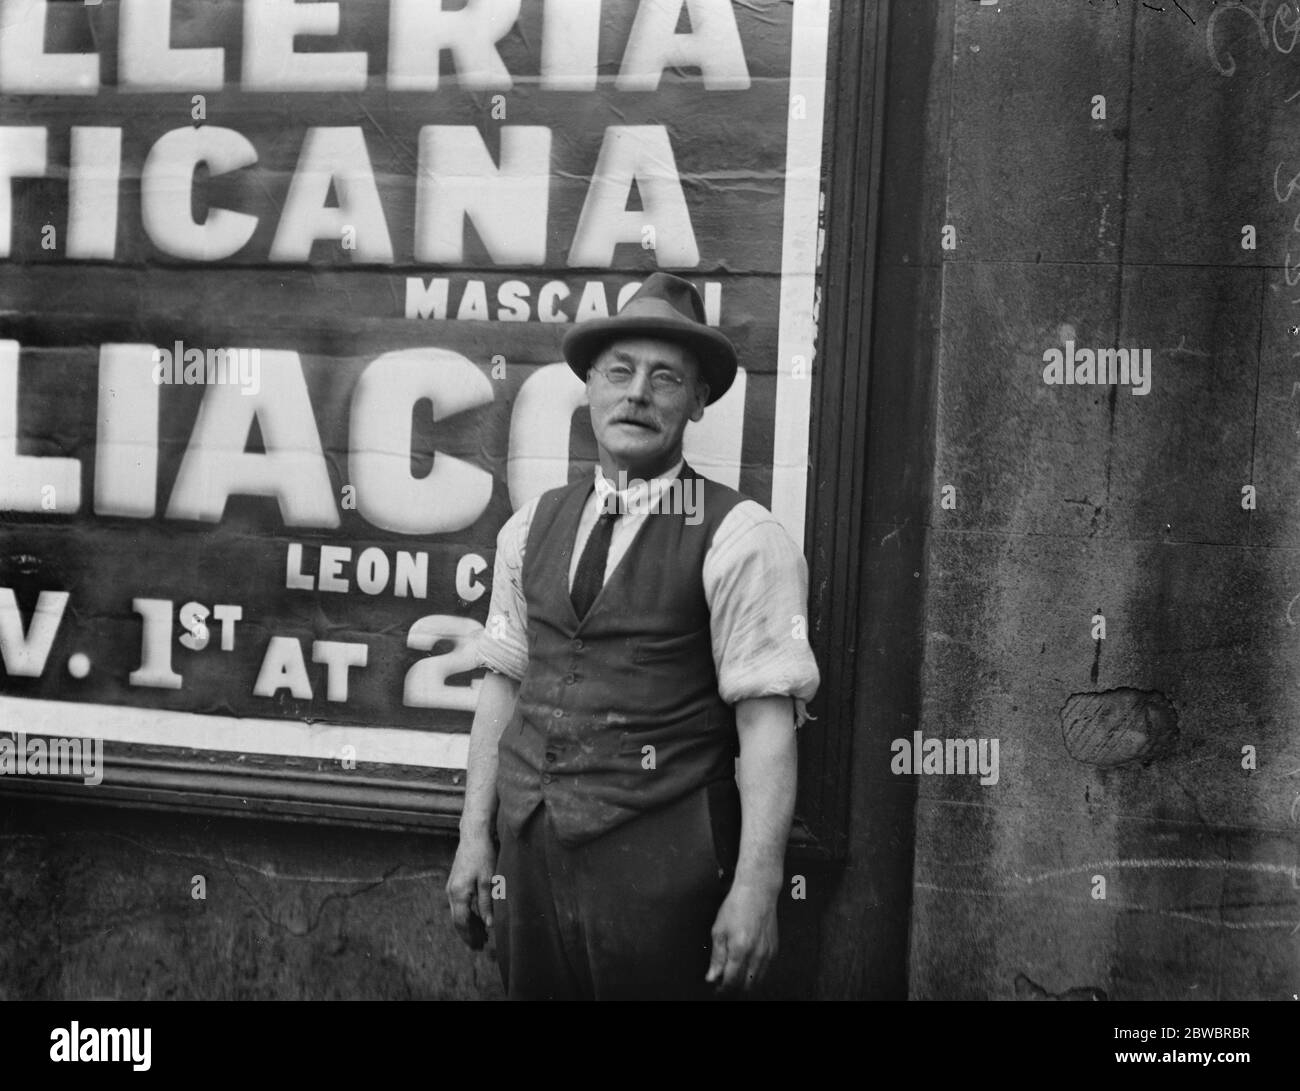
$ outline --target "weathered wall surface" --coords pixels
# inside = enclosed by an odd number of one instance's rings
[[[462,947],[451,929],[444,890],[452,843],[445,838],[331,827],[0,799],[0,995],[0,999],[248,1000],[257,999],[497,999],[502,993],[495,963]],[[196,899],[195,875],[203,877],[205,898]]]
[[[500,1000],[504,994],[493,951],[469,952],[451,926],[444,889],[455,842],[447,833],[411,834],[323,825],[79,805],[17,797],[0,797],[0,1000]],[[819,919],[824,913],[829,877],[807,865],[809,897],[801,901],[782,900],[780,924],[782,956],[763,995],[769,999],[812,996]],[[195,876],[203,876],[203,898],[196,898]]]
[[[934,737],[998,739],[1000,767],[996,785],[964,775],[920,775],[909,991],[916,998],[1290,999],[1300,985],[1300,743],[1295,729],[1300,680],[1299,443],[1293,387],[1300,306],[1282,268],[1300,254],[1288,181],[1300,168],[1300,103],[1288,101],[1300,83],[1292,7],[1265,2],[1262,20],[1234,4],[1098,5],[1008,0],[999,6],[945,5],[954,43],[932,92],[951,96],[942,144],[946,213],[958,246],[943,255],[933,502],[926,557],[922,733]],[[1046,385],[1044,352],[1076,348],[1149,347],[1153,356],[1150,393],[1122,385]],[[1255,228],[1257,248],[1243,250],[1244,226]],[[943,486],[955,485],[955,508],[942,506]]]

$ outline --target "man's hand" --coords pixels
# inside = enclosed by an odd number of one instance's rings
[[[487,939],[487,929],[492,926],[491,892],[496,856],[491,834],[497,803],[496,781],[499,740],[515,709],[519,683],[504,675],[489,671],[481,687],[469,741],[465,799],[460,824],[460,839],[446,887],[453,923],[461,938],[474,950],[483,949]]]
[[[721,993],[751,990],[762,981],[777,951],[777,888],[769,889],[734,882],[720,909],[712,929],[712,955],[705,981],[716,984]]]
[[[785,847],[793,816],[797,768],[793,706],[790,697],[771,696],[741,700],[735,705],[740,751],[737,774],[742,820],[739,853],[731,888],[719,911],[712,930],[713,951],[706,981],[717,985],[722,994],[752,989],[761,981],[777,951],[777,901],[783,885]]]
[[[487,937],[486,929],[492,927],[492,886],[496,852],[489,833],[481,833],[468,836],[462,833],[446,886],[453,924],[463,941],[474,951],[484,948]]]

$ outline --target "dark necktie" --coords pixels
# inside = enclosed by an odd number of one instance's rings
[[[619,512],[602,512],[589,536],[578,564],[571,592],[571,600],[578,619],[584,618],[602,588],[614,523],[619,516]]]

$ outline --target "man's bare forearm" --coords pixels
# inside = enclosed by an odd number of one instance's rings
[[[470,734],[465,797],[460,826],[461,836],[490,836],[497,803],[496,784],[499,740],[515,712],[519,683],[505,675],[489,672],[483,681]]]
[[[797,781],[797,755],[792,702],[789,697],[766,697],[742,700],[735,705],[740,747],[737,780],[742,805],[742,831],[735,883],[775,894],[783,883],[785,850],[793,818]]]

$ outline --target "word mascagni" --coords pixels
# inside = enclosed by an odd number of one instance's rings
[[[556,226],[548,220],[552,170],[552,131],[545,125],[504,124],[506,95],[518,79],[533,91],[596,91],[604,26],[600,3],[544,0],[538,71],[512,76],[496,47],[520,16],[521,0],[471,3],[453,11],[428,0],[390,0],[385,90],[396,92],[482,93],[484,134],[477,125],[422,125],[416,133],[375,132],[386,142],[411,140],[415,147],[413,255],[418,262],[442,264],[464,261],[464,221],[468,218],[495,264],[545,265]],[[226,49],[219,43],[172,48],[170,0],[119,0],[116,94],[173,93],[183,123],[159,135],[141,161],[124,162],[123,128],[110,125],[71,126],[67,163],[50,164],[46,145],[66,139],[40,125],[0,126],[0,257],[9,256],[14,178],[67,177],[67,222],[63,257],[111,261],[117,254],[119,190],[122,176],[138,177],[142,228],[155,248],[169,256],[202,263],[230,258],[250,243],[261,217],[213,193],[200,177],[215,178],[257,165],[260,151],[246,136],[208,116],[204,92],[225,90]],[[701,260],[666,125],[607,126],[596,161],[583,166],[592,178],[567,249],[567,262],[574,267],[611,267],[618,244],[643,245],[647,225],[654,225],[659,264],[691,268]],[[307,261],[316,240],[344,241],[353,262],[392,263],[394,245],[361,125],[307,127],[267,257],[275,264]],[[243,4],[240,92],[358,93],[374,88],[366,52],[319,50],[321,40],[339,35],[340,3],[269,0]],[[690,32],[676,32],[683,3],[641,3],[626,36],[617,75],[609,83],[616,92],[654,92],[666,69],[698,69],[705,92],[749,88],[749,67],[730,0],[690,0]],[[0,0],[0,95],[95,95],[102,84],[99,53],[46,51],[47,0]],[[450,53],[457,75],[450,80],[439,72],[443,53]],[[317,43],[311,52],[294,49],[300,37]],[[627,209],[634,188],[643,207]],[[208,209],[196,222],[194,208]]]

